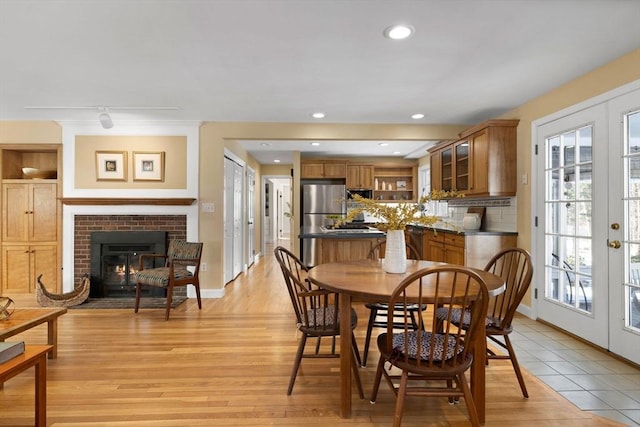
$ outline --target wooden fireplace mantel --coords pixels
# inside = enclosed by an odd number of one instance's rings
[[[62,203],[66,205],[157,205],[155,206],[177,205],[186,206],[191,205],[197,200],[194,198],[61,198]]]

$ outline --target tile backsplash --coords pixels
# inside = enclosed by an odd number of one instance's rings
[[[469,206],[482,206],[486,207],[485,216],[485,226],[484,231],[498,231],[517,232],[517,197],[503,199],[490,199],[458,200],[449,202],[449,215],[446,220],[458,227],[462,227],[463,218]]]

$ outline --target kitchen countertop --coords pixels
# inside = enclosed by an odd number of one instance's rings
[[[367,239],[376,238],[384,238],[387,234],[373,227],[367,230],[357,229],[343,229],[337,230],[325,229],[324,227],[314,226],[306,226],[301,228],[298,238],[311,238],[340,239],[369,238]]]

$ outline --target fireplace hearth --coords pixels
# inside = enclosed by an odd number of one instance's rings
[[[93,231],[91,235],[90,253],[91,263],[91,279],[90,298],[135,298],[135,284],[132,279],[139,266],[140,255],[147,253],[166,254],[168,233],[164,231]],[[141,292],[141,297],[166,297],[166,292],[163,288],[149,287],[142,287]],[[148,260],[144,268],[160,267],[164,264],[164,259],[160,258],[156,260]]]

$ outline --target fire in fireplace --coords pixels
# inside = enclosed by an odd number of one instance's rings
[[[168,232],[164,231],[96,231],[91,233],[91,279],[90,298],[102,298],[111,297],[120,298],[135,297],[135,284],[132,279],[139,266],[140,255],[146,253],[166,254]],[[166,290],[154,287],[143,287],[141,297],[166,297]],[[160,258],[156,260],[148,260],[145,268],[161,267],[165,260]]]

